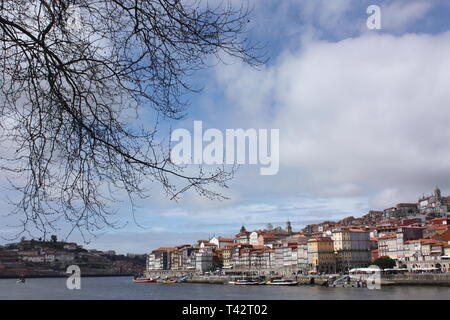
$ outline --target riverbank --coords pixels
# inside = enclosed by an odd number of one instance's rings
[[[383,275],[381,277],[381,285],[388,286],[437,286],[450,287],[450,274],[414,274],[392,275]],[[221,284],[227,284],[234,279],[244,277],[245,275],[208,276],[178,271],[163,270],[147,273],[148,278],[176,278],[188,275],[187,283]],[[332,276],[328,275],[294,275],[286,276],[287,279],[297,281],[299,285],[311,285],[326,286],[330,285],[338,278],[336,275]],[[356,280],[352,280],[351,283],[356,283]],[[268,279],[267,275],[265,278]]]
[[[223,284],[227,284],[231,281],[236,279],[236,277],[230,276],[193,276],[188,278],[186,282],[188,283]],[[319,285],[323,286],[329,283],[329,276],[298,276],[296,277],[291,277],[290,280],[294,280],[298,282],[299,285]]]
[[[412,286],[410,285],[419,286],[439,286],[450,287],[450,274],[407,274],[403,275],[383,275],[381,278],[381,284],[384,285],[407,286]]]

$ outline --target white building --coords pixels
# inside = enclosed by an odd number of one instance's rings
[[[258,242],[259,236],[261,233],[262,232],[254,231],[250,233],[249,238],[249,244],[254,245],[259,245],[259,240]]]
[[[151,252],[147,257],[147,270],[167,270],[171,268],[171,252],[175,250],[174,248],[160,248]]]
[[[227,244],[232,244],[235,242],[234,238],[212,237],[209,241],[209,242],[214,244],[220,249],[221,249],[225,248]]]
[[[200,251],[196,252],[195,256],[195,260],[196,270],[203,272],[208,271],[210,271],[213,267],[213,254],[211,250],[203,250],[205,251]]]

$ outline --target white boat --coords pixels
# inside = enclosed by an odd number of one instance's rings
[[[25,281],[25,278],[21,278],[17,279],[16,283],[19,283],[17,284],[21,283],[25,283],[26,279]]]
[[[133,281],[135,283],[149,283],[156,282],[156,279],[149,278],[145,278],[141,277],[139,278],[134,278]]]
[[[238,280],[230,281],[229,280],[229,284],[238,285],[257,285],[264,284],[259,281],[251,279],[236,279]]]
[[[265,284],[272,285],[289,286],[294,286],[298,285],[298,282],[293,280],[290,280],[282,278],[274,278],[270,280]]]

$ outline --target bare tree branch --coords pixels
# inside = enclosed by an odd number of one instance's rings
[[[189,84],[189,77],[197,70],[207,68],[212,54],[220,60],[222,54],[236,57],[252,65],[260,64],[260,58],[250,54],[254,48],[243,36],[247,28],[249,12],[248,7],[233,8],[228,2],[210,8],[204,1],[155,0],[1,0],[0,31],[0,126],[3,144],[11,144],[14,149],[11,155],[2,157],[2,169],[14,174],[13,188],[24,196],[14,205],[21,219],[21,228],[16,237],[35,229],[45,236],[56,230],[62,221],[66,221],[83,235],[90,234],[106,226],[117,226],[111,219],[114,214],[113,205],[118,199],[117,194],[125,190],[131,200],[149,195],[142,185],[148,182],[158,183],[169,199],[175,199],[188,189],[195,189],[199,194],[211,198],[223,198],[222,194],[209,187],[214,184],[223,189],[235,171],[223,168],[201,169],[195,174],[187,175],[184,169],[172,163],[169,156],[170,150],[159,140],[157,126],[159,119],[166,121],[183,119],[189,103],[182,97],[186,92],[195,91]],[[138,119],[143,110],[155,110],[154,126],[140,125]],[[76,11],[80,18],[72,26],[69,22]]]

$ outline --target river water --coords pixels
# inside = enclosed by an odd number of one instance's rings
[[[198,300],[202,299],[211,300],[269,300],[306,299],[316,300],[320,299],[333,300],[387,299],[392,300],[423,299],[441,299],[450,300],[450,287],[385,286],[378,290],[370,290],[366,288],[328,288],[317,286],[278,287],[268,286],[244,286],[201,284],[168,284],[148,283],[134,284],[131,277],[94,277],[90,278],[81,278],[81,290],[67,290],[65,278],[51,278],[29,279],[23,284],[17,284],[15,279],[0,279],[0,299],[55,299],[59,300],[82,299],[118,299],[135,300],[139,299],[152,300],[166,299],[173,300]]]

